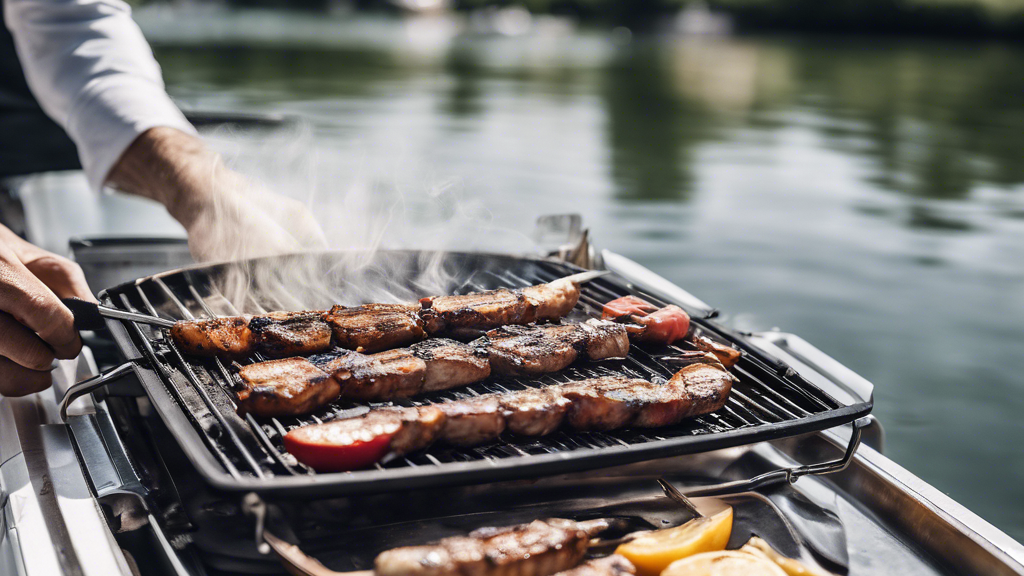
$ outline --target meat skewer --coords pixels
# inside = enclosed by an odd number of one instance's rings
[[[501,394],[491,394],[418,408],[387,408],[372,410],[363,416],[302,427],[290,431],[284,438],[285,448],[300,461],[319,471],[351,470],[370,465],[389,454],[400,456],[425,447],[436,439],[460,446],[476,445],[495,439],[507,428],[518,434],[546,435],[563,425],[576,430],[611,430],[630,426],[650,428],[673,425],[687,418],[716,411],[724,406],[734,379],[712,352],[691,352],[678,357],[678,362],[685,365],[665,384],[623,377],[605,377]],[[374,458],[367,457],[363,450],[365,444],[375,445]],[[387,418],[386,428],[379,423]],[[423,411],[432,408],[425,418]]]
[[[459,536],[442,539],[435,544],[397,548],[380,553],[374,563],[374,573],[379,576],[550,576],[574,568],[582,560],[592,536],[607,527],[607,522],[602,520],[582,522],[556,518],[507,527],[485,528],[475,531],[464,537]],[[623,557],[622,561],[605,562],[594,567],[608,563],[624,569],[629,563]],[[594,574],[609,574],[624,573],[605,571]]]
[[[171,339],[186,353],[201,356],[213,356],[234,359],[260,352],[272,358],[327,352],[333,344],[343,348],[370,353],[408,345],[431,336],[451,335],[464,337],[505,325],[558,320],[570,312],[579,300],[581,284],[605,272],[584,272],[543,284],[520,289],[501,289],[463,295],[424,298],[417,304],[368,304],[354,307],[336,306],[327,311],[279,312],[176,322],[170,329]]]
[[[466,385],[485,380],[492,372],[500,374],[541,374],[561,370],[583,355],[593,360],[626,357],[629,347],[626,329],[621,325],[605,321],[592,320],[582,324],[523,327],[506,327],[489,332],[487,336],[469,344],[441,338],[430,339],[411,346],[368,355],[350,351],[340,351],[312,356],[308,359],[296,357],[251,364],[240,368],[239,374],[243,387],[237,394],[242,408],[260,416],[300,415],[339,397],[367,401],[392,400]]]
[[[513,526],[481,528],[465,536],[448,537],[431,544],[396,548],[382,552],[375,558],[373,570],[342,573],[330,570],[292,545],[267,532],[264,537],[282,559],[290,573],[327,576],[624,576],[636,574],[636,569],[628,559],[616,554],[581,562],[592,542],[592,538],[610,525],[605,519],[582,521],[552,518]]]

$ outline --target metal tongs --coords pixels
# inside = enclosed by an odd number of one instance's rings
[[[65,298],[61,301],[73,314],[75,327],[79,330],[99,330],[105,327],[105,318],[124,320],[147,324],[168,329],[174,325],[175,321],[153,316],[120,310],[77,298]]]

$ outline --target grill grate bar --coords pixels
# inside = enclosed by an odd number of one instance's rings
[[[216,455],[218,459],[225,467],[229,474],[236,478],[242,478],[241,473],[228,456],[218,449],[215,441],[204,426],[198,426],[200,435]],[[134,328],[147,352],[155,359],[156,354],[148,338],[144,337],[138,322],[127,322],[130,326]],[[155,309],[141,288],[137,286],[138,292],[151,314],[156,314]],[[172,381],[171,376],[167,372],[167,368],[159,362],[154,364],[167,381]],[[131,305],[126,294],[121,294],[121,299],[125,308],[131,311],[139,311]],[[188,405],[175,386],[169,386],[178,401],[184,406]]]

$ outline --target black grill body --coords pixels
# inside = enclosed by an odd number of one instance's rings
[[[340,401],[305,417],[265,419],[237,414],[234,399],[237,375],[220,360],[190,357],[180,353],[163,330],[127,321],[107,320],[121,351],[130,359],[155,408],[195,468],[214,489],[231,492],[248,491],[276,497],[339,496],[448,485],[480,483],[573,472],[741,445],[821,430],[847,423],[871,412],[872,398],[843,402],[753,346],[742,336],[707,319],[693,318],[696,332],[743,349],[743,357],[732,371],[738,378],[724,409],[664,429],[582,433],[562,431],[540,439],[516,437],[507,433],[493,443],[468,449],[436,445],[427,450],[377,465],[375,469],[319,475],[297,462],[282,449],[281,437],[291,429],[379,405]],[[543,259],[469,253],[448,253],[438,259],[413,251],[381,251],[353,270],[350,253],[333,253],[293,256],[190,268],[156,275],[103,291],[100,298],[110,306],[179,320],[235,312],[221,290],[224,278],[240,271],[257,278],[269,269],[286,274],[300,266],[304,271],[316,270],[315,281],[346,295],[340,304],[362,304],[370,293],[410,298],[432,295],[420,281],[426,273],[446,279],[445,293],[463,293],[505,287],[526,287],[582,271],[568,264]],[[536,379],[497,377],[469,387],[421,396],[409,401],[409,405],[607,375],[624,375],[652,380],[667,379],[676,371],[662,360],[686,348],[633,345],[628,359],[596,363],[581,361],[563,371]],[[660,305],[670,304],[612,274],[585,284],[579,304],[565,321],[574,322],[600,316],[602,303],[631,293]],[[253,310],[280,308],[280,300],[260,302],[257,295],[246,307]]]

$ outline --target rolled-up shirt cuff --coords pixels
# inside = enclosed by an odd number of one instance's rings
[[[166,93],[162,84],[140,76],[125,74],[113,74],[96,78],[89,82],[77,99],[69,114],[66,129],[78,148],[80,159],[90,187],[95,191],[102,190],[115,164],[135,139],[147,130],[157,127],[171,127],[193,135],[197,132]]]

